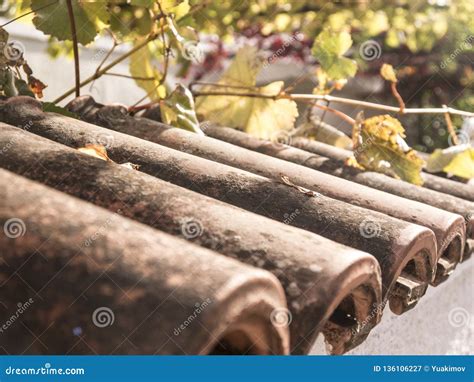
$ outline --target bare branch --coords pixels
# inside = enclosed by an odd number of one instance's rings
[[[76,97],[80,97],[80,74],[79,53],[76,26],[72,3],[72,0],[67,0],[66,3],[67,3],[68,13],[71,29],[74,56],[75,72],[75,93]]]

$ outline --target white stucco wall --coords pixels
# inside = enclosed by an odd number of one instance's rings
[[[74,86],[74,63],[72,58],[62,56],[57,59],[52,59],[46,51],[48,39],[42,32],[38,31],[30,24],[15,21],[4,28],[10,33],[10,41],[14,40],[23,45],[25,51],[24,56],[33,70],[35,76],[48,85],[44,92],[44,100],[49,101],[53,100]],[[80,94],[91,94],[99,101],[106,103],[117,102],[132,105],[146,93],[135,85],[134,81],[130,79],[108,76],[104,76],[95,81],[93,88],[87,84]],[[92,75],[112,45],[112,39],[102,38],[89,48],[80,48],[80,66],[81,80]],[[128,74],[128,62],[126,61],[113,68],[114,73]],[[119,47],[115,53],[111,55],[110,59],[114,59],[122,52],[128,48]],[[0,18],[0,25],[8,20]],[[74,98],[69,96],[68,100]]]

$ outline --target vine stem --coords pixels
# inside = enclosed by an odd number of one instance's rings
[[[431,108],[406,108],[402,109],[398,107],[351,99],[327,95],[297,94],[290,94],[288,98],[295,100],[311,99],[314,100],[323,100],[338,103],[359,106],[370,109],[384,110],[390,112],[395,112],[403,114],[443,114],[448,113],[454,115],[458,115],[468,117],[474,117],[474,113],[456,109],[451,107]]]
[[[153,32],[144,40],[129,51],[120,56],[107,65],[102,68],[86,79],[80,82],[79,86],[82,87],[90,83],[99,78],[109,71],[113,67],[126,59],[145,46],[150,42],[156,39],[160,35],[156,32]],[[75,87],[70,89],[66,92],[54,100],[52,103],[56,104],[60,102],[75,92]],[[187,17],[195,13],[207,5],[206,1],[199,5],[193,6],[185,17]],[[158,6],[160,4],[157,2]],[[164,13],[161,11],[162,15]]]
[[[75,69],[75,93],[76,97],[80,97],[80,87],[81,89],[80,80],[80,70],[79,55],[78,42],[76,26],[74,14],[73,9],[72,0],[67,0],[68,16],[69,16],[73,46],[74,59]]]
[[[451,137],[453,143],[456,145],[459,143],[458,138],[455,132],[450,115],[449,113],[445,113],[444,116],[448,131]],[[448,106],[444,105],[442,106],[445,108]]]
[[[399,110],[402,115],[405,108],[405,104],[403,100],[403,99],[398,91],[396,82],[391,82],[391,89],[392,93],[396,99],[399,105]]]
[[[118,57],[110,63],[102,68],[86,79],[82,81],[79,85],[82,87],[90,83],[103,75],[114,66],[123,61],[148,44],[148,43],[156,38],[156,34],[150,34],[147,38],[130,50],[122,55]],[[53,102],[55,104],[63,100],[69,96],[74,93],[76,88],[75,87],[70,89],[62,95],[55,99]]]
[[[296,101],[313,100],[322,100],[327,102],[351,105],[371,109],[382,110],[388,112],[393,112],[403,114],[444,114],[448,113],[452,115],[458,115],[466,117],[474,117],[474,113],[456,109],[451,107],[431,108],[406,108],[402,109],[398,107],[346,98],[328,95],[300,94],[294,94],[282,93],[275,95],[270,95],[258,93],[246,92],[239,92],[233,93],[222,91],[195,91],[193,93],[195,97],[204,96],[231,96],[263,98],[276,100],[281,99],[290,99]]]

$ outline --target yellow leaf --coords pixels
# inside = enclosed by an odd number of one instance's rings
[[[469,179],[474,178],[474,148],[467,144],[455,146],[443,150],[438,149],[433,152],[428,159],[427,163],[426,170],[430,172],[441,172],[441,171],[464,178]]]
[[[136,77],[135,81],[138,86],[144,90],[152,101],[157,101],[163,98],[164,92],[163,87],[160,82],[162,75],[158,69],[153,65],[153,55],[149,44],[131,55],[129,66],[130,74],[132,77]],[[136,40],[135,45],[139,44],[142,40]]]
[[[465,150],[454,157],[454,158],[444,169],[445,172],[452,174],[456,176],[468,179],[474,178],[474,148],[470,148]]]
[[[127,168],[131,170],[139,170],[140,166],[141,165],[134,164],[130,162],[126,162],[119,165],[126,168]]]
[[[172,13],[174,14],[176,20],[178,20],[180,19],[189,13],[191,7],[190,6],[188,0],[185,0],[172,9]]]
[[[92,144],[88,144],[84,147],[76,149],[85,154],[101,159],[105,161],[109,161],[110,160],[107,154],[106,149],[105,147],[101,145]]]
[[[200,128],[199,122],[196,115],[194,100],[191,92],[187,88],[180,84],[178,84],[175,90],[164,100],[160,102],[160,106],[161,116],[164,123],[196,133],[200,135],[204,135],[203,131]]]
[[[405,137],[404,128],[398,120],[388,115],[380,115],[368,119],[364,121],[359,116],[353,131],[354,155],[358,163],[365,169],[383,173],[390,176],[418,185],[422,185],[423,181],[421,176],[421,172],[424,162],[406,143],[403,138]]]
[[[392,65],[388,64],[383,64],[380,70],[380,73],[383,78],[388,81],[396,83],[397,82],[397,78],[394,70]]]
[[[257,75],[263,65],[263,61],[258,55],[257,47],[246,46],[239,50],[234,60],[218,82],[218,86],[209,85],[203,88],[202,92],[232,93],[236,95],[207,95],[198,97],[196,104],[196,111],[205,119],[227,126],[241,129],[260,138],[270,139],[278,131],[291,129],[298,114],[296,103],[288,99],[258,98],[259,94],[266,97],[276,97],[282,92],[284,84],[281,80],[262,87],[256,87],[256,81]],[[251,93],[252,97],[244,96]]]

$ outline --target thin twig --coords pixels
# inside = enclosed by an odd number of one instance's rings
[[[127,52],[120,56],[104,67],[100,70],[96,72],[85,80],[80,83],[80,88],[86,85],[105,74],[106,72],[119,63],[123,61],[148,44],[148,43],[156,38],[156,34],[150,34],[146,39]],[[75,88],[71,88],[66,92],[52,102],[55,104],[63,100],[75,92]]]
[[[322,195],[314,191],[295,184],[290,180],[288,176],[284,175],[280,175],[280,178],[283,183],[297,190],[307,196],[312,197],[317,197]]]
[[[295,100],[324,100],[332,102],[357,106],[369,109],[373,109],[396,113],[400,112],[400,108],[398,107],[391,106],[369,102],[328,95],[298,94],[290,94],[292,95],[287,95],[283,98],[289,98]],[[444,108],[406,108],[403,110],[403,114],[444,114],[448,112],[453,115],[458,115],[468,117],[474,117],[474,113],[460,110],[449,107]]]
[[[76,27],[75,19],[73,9],[72,0],[66,0],[68,10],[68,14],[70,23],[72,37],[74,57],[75,71],[75,93],[76,97],[80,97],[80,71],[79,56],[78,41]]]
[[[336,115],[345,121],[352,126],[355,122],[355,120],[346,114],[339,110],[335,109],[332,108],[325,105],[321,105],[316,103],[311,103],[311,106],[324,110],[324,112],[330,112]]]
[[[444,115],[447,126],[448,131],[451,137],[453,143],[456,145],[459,143],[458,138],[455,132],[450,115],[447,111]],[[443,107],[447,108],[446,104],[445,106],[444,104]]]
[[[276,100],[279,99],[292,99],[291,95],[289,95],[282,93],[277,94],[273,95],[259,93],[247,92],[237,92],[233,93],[222,91],[194,91],[193,94],[195,97],[204,96],[231,96],[242,97],[259,98]]]
[[[146,99],[162,85],[163,85],[166,79],[168,70],[169,62],[169,58],[171,51],[170,47],[167,43],[166,39],[165,30],[164,28],[165,24],[160,20],[160,35],[163,43],[164,65],[163,72],[158,82],[155,87],[131,106],[129,110],[137,109],[138,105]],[[159,8],[160,13],[162,16],[166,16],[159,2],[157,4]],[[168,23],[168,17],[163,17],[163,21],[164,19]],[[168,24],[168,27],[172,28],[170,27],[172,26]]]
[[[99,78],[106,73],[113,67],[126,59],[155,39],[159,35],[155,32],[149,34],[149,36],[139,44],[138,44],[129,51],[120,56],[104,67],[96,72],[85,80],[80,83],[80,88],[90,83]],[[75,92],[75,88],[71,88],[52,102],[55,104],[60,102]],[[190,16],[202,8],[200,7],[193,7],[188,13],[186,17]],[[159,5],[159,2],[156,3]]]
[[[108,59],[118,45],[117,41],[114,38],[113,43],[113,44],[111,48],[106,54],[99,64],[96,70],[96,72],[99,71]]]
[[[210,86],[220,88],[245,89],[243,90],[256,89],[257,89],[257,86],[253,87],[237,85],[223,84],[209,82],[201,81],[194,81],[190,83],[188,87],[190,91],[193,91],[193,87],[198,86]]]
[[[446,113],[468,117],[474,117],[474,113],[460,110],[445,106],[441,108],[403,108],[369,102],[327,95],[303,94],[288,94],[284,92],[275,95],[271,95],[252,92],[240,92],[232,93],[224,91],[194,91],[193,94],[195,97],[204,96],[228,96],[245,97],[269,99],[275,100],[282,99],[290,99],[296,101],[308,101],[322,100],[328,102],[340,103],[362,107],[363,108],[374,109],[404,114],[446,114]],[[339,111],[322,105],[314,104],[314,106],[336,113]],[[340,116],[350,123],[354,123],[353,119],[344,114]]]
[[[405,104],[403,100],[403,99],[398,91],[396,82],[391,82],[391,90],[393,95],[396,99],[399,105],[399,110],[400,114],[403,114],[405,109]]]
[[[146,81],[150,81],[156,79],[153,77],[139,77],[123,74],[117,73],[113,73],[108,72],[103,74],[109,76],[121,77],[136,80]]]
[[[116,39],[112,32],[110,32],[107,28],[108,33],[110,33],[113,40],[113,44],[101,61],[97,67],[95,71],[97,73],[102,67],[114,51],[119,44]],[[90,86],[90,89],[92,89],[95,83],[95,80],[93,80]]]
[[[142,105],[136,106],[132,106],[128,108],[128,112],[133,114],[136,113],[140,112],[140,111],[149,109],[157,104],[158,103],[153,101]]]

